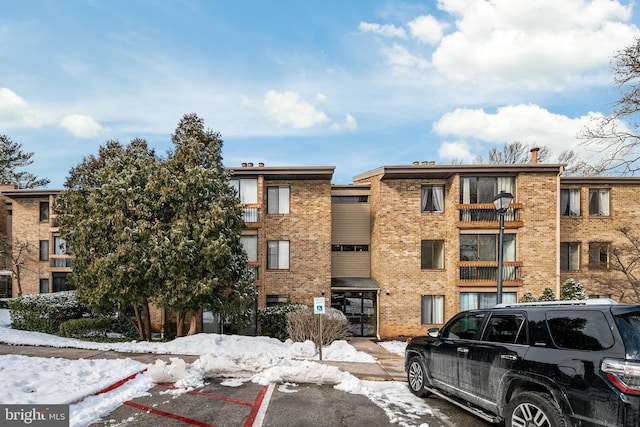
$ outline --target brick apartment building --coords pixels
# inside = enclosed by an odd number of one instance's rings
[[[537,297],[549,286],[558,296],[561,283],[570,278],[582,283],[590,296],[606,296],[621,301],[631,301],[630,292],[609,286],[616,273],[607,268],[610,248],[622,242],[619,226],[639,227],[636,211],[640,205],[640,178],[562,177],[563,165],[538,164],[535,160],[531,165],[436,165],[427,161],[403,166],[386,166],[355,176],[352,185],[332,185],[334,167],[268,167],[261,163],[230,168],[233,174],[232,185],[238,190],[246,226],[241,237],[259,293],[256,309],[284,302],[312,304],[314,297],[325,296],[327,304],[346,313],[353,335],[379,337],[422,334],[428,327],[439,325],[462,309],[491,306],[496,302],[499,217],[491,200],[502,190],[513,194],[515,198],[505,216],[503,286],[503,302],[516,302],[527,290]],[[8,233],[14,243],[13,258],[20,247],[33,248],[21,255],[20,285],[24,294],[61,291],[70,288],[65,278],[72,268],[72,257],[66,253],[51,209],[57,190],[24,190],[5,188],[1,193],[7,203]],[[220,332],[219,320],[211,313],[203,313],[202,327],[205,332]],[[0,271],[0,295],[5,282],[4,297],[16,296],[16,274],[9,284]]]

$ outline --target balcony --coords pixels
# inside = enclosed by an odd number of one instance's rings
[[[458,228],[476,228],[480,227],[487,228],[497,228],[499,225],[499,216],[493,203],[483,204],[457,204],[456,207],[459,211],[459,217]],[[520,218],[520,214],[522,207],[522,203],[512,203],[505,214],[505,228],[516,228],[522,226],[523,224]]]
[[[458,261],[457,265],[459,269],[459,274],[457,280],[458,286],[497,286],[497,274],[498,270],[497,261]],[[503,284],[507,286],[518,286],[522,285],[522,261],[504,261],[503,266]]]
[[[258,206],[243,205],[241,208],[242,212],[242,218],[247,226],[254,226],[258,225],[260,217],[259,214],[260,210]]]
[[[50,257],[50,266],[53,268],[62,268],[67,269],[72,268],[73,264],[73,258],[65,255],[51,254]]]

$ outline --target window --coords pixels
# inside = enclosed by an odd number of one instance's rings
[[[460,294],[461,310],[468,310],[494,307],[497,303],[497,294],[494,292],[463,292]],[[502,296],[502,302],[508,304],[516,303],[516,292],[504,292]]]
[[[270,186],[267,188],[268,206],[268,214],[289,214],[289,209],[290,191],[289,187],[285,186]]]
[[[40,279],[40,293],[49,293],[49,279],[43,278],[45,279]]]
[[[39,245],[39,260],[42,261],[48,261],[49,259],[49,241],[47,240],[40,240]]]
[[[482,339],[486,341],[502,343],[524,343],[524,333],[519,335],[522,326],[524,322],[524,316],[521,314],[493,314],[489,320]]]
[[[291,301],[289,295],[267,295],[266,298],[266,304],[268,307],[283,304],[287,304]]]
[[[569,349],[593,351],[609,348],[614,345],[614,339],[610,328],[606,318],[602,312],[598,311],[565,312],[557,311],[547,313],[547,321],[552,338],[555,344],[559,347]]]
[[[560,199],[561,209],[561,216],[580,216],[580,189],[561,189],[561,195]]]
[[[605,269],[609,268],[609,243],[603,242],[593,242],[589,244],[589,269]]]
[[[257,235],[244,235],[240,237],[240,241],[246,253],[248,258],[248,262],[258,262],[258,240]]]
[[[42,222],[48,222],[49,220],[49,202],[40,202],[39,209],[39,220]]]
[[[561,271],[580,270],[580,242],[560,242],[560,267]]]
[[[336,244],[332,244],[331,247],[332,252],[368,252],[369,250],[369,245],[352,244],[348,245]]]
[[[589,216],[609,216],[609,189],[589,189]]]
[[[498,246],[500,236],[492,234],[464,234],[460,236],[460,261],[497,261]],[[515,234],[510,234],[504,233],[503,248],[504,261],[515,261],[516,257],[515,248]]]
[[[423,185],[421,189],[421,212],[444,212],[444,185]]]
[[[69,273],[52,273],[53,279],[53,292],[58,292],[71,290],[75,290],[75,286],[71,284],[67,281],[67,277]]]
[[[267,241],[267,269],[275,270],[276,269],[289,269],[289,241],[284,240],[282,241]]]
[[[446,328],[442,330],[441,335],[443,338],[450,339],[474,339],[481,327],[485,317],[485,313],[473,313],[462,316],[455,320]]]
[[[66,242],[58,235],[54,235],[53,240],[54,244],[53,253],[56,254],[65,254],[67,253],[66,246]]]
[[[422,240],[421,245],[421,269],[444,269],[444,240]]]
[[[467,204],[492,203],[494,197],[502,191],[515,195],[515,177],[461,177],[460,192],[460,203]]]
[[[423,295],[421,301],[421,324],[439,324],[444,323],[444,295]]]
[[[258,203],[257,179],[254,178],[250,179],[230,179],[230,185],[236,192],[242,204],[254,204]]]
[[[333,196],[331,197],[332,203],[368,203],[368,196],[364,195],[359,195],[361,196]]]

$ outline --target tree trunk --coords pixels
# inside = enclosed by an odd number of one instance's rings
[[[17,297],[21,297],[22,296],[21,279],[21,275],[20,266],[18,265],[16,265],[16,272],[15,270],[16,275],[17,295]]]
[[[181,311],[180,311],[176,313],[176,337],[182,337],[183,335],[184,324],[185,316],[185,312]]]
[[[197,321],[195,313],[191,313],[190,323],[190,327],[187,334],[188,336],[195,335],[196,331]]]
[[[138,332],[139,336],[142,341],[146,340],[145,334],[145,330],[143,324],[143,320],[137,303],[134,303],[133,308],[136,320],[136,328]]]
[[[142,302],[142,308],[144,316],[144,327],[146,339],[148,341],[152,339],[151,322],[149,304],[148,300],[144,299]]]

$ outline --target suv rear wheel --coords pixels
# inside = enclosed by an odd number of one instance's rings
[[[508,404],[505,423],[505,427],[527,427],[531,426],[542,427],[564,427],[568,425],[563,417],[559,408],[553,399],[548,395],[536,392],[523,392],[516,395]]]
[[[421,360],[419,356],[415,356],[410,359],[407,371],[408,384],[410,389],[413,394],[419,397],[423,397],[427,396],[432,393],[424,389],[426,381],[426,373]]]

